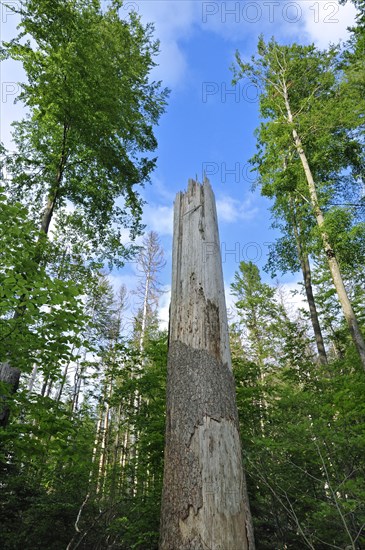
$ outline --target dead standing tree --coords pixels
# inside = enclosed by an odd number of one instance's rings
[[[161,523],[160,550],[253,550],[254,544],[242,464],[234,380],[232,371],[215,200],[208,180],[201,185],[193,180],[189,180],[188,192],[176,195],[174,216],[173,269],[169,340],[165,463]]]

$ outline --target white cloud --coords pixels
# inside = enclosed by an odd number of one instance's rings
[[[162,45],[160,53],[158,57],[158,64],[151,73],[151,77],[157,81],[161,80],[163,85],[171,88],[175,88],[184,81],[188,65],[184,54],[176,41],[163,39],[162,41]]]
[[[155,37],[159,39],[161,52],[157,59],[158,65],[154,70],[153,77],[163,81],[164,85],[175,88],[186,80],[188,65],[183,49],[180,44],[180,41],[187,38],[192,31],[194,24],[197,20],[197,8],[199,3],[193,0],[186,0],[182,1],[176,0],[143,0],[136,2],[128,2],[124,5],[126,9],[134,8],[142,18],[143,23],[151,22],[155,25]]]
[[[158,312],[159,323],[160,329],[164,330],[168,330],[169,320],[169,312],[171,297],[171,286],[166,286],[165,289],[166,292],[161,296],[160,301]]]
[[[233,1],[215,2],[201,2],[200,24],[203,30],[214,32],[226,40],[232,42],[244,40],[248,49],[254,46],[258,35],[263,32],[267,39],[274,35],[278,41],[288,39],[301,42],[304,40],[310,42],[314,41],[318,47],[325,48],[331,42],[335,42],[348,38],[347,27],[353,24],[356,11],[352,3],[348,1],[345,6],[340,6],[337,0],[321,0],[313,2],[306,0],[287,0],[262,2],[257,0],[250,2],[237,2]]]
[[[165,235],[172,235],[173,231],[173,206],[156,205],[151,203],[152,204],[147,204],[144,208],[143,219],[143,223],[147,225],[147,232],[152,230],[158,232],[160,236]]]
[[[185,0],[182,2],[179,0],[170,0],[166,2],[166,0],[140,0],[136,2],[129,3],[137,6],[137,11],[142,17],[145,22],[154,22],[158,38],[161,34],[165,38],[170,39],[181,38],[185,36],[189,31],[197,13],[197,2],[193,0]]]
[[[278,301],[283,303],[284,307],[286,308],[289,315],[295,317],[299,309],[303,308],[308,310],[308,304],[305,298],[301,292],[301,288],[299,285],[302,281],[299,279],[291,282],[281,283],[279,282],[277,286],[276,295]]]
[[[165,185],[161,179],[154,173],[153,173],[151,177],[153,190],[155,195],[157,194],[161,199],[172,204],[174,200],[176,195],[176,191],[171,191],[171,189]]]
[[[314,42],[319,48],[326,48],[331,42],[336,43],[341,40],[346,40],[348,36],[347,28],[355,23],[356,10],[352,2],[348,2],[343,6],[336,1],[330,1],[326,2],[320,1],[312,3],[305,0],[300,0],[299,3],[303,14],[304,30],[309,40]]]
[[[238,221],[243,220],[247,221],[252,219],[258,211],[257,207],[252,206],[253,197],[249,197],[241,201],[240,201],[229,196],[224,196],[216,200],[218,219],[220,221],[230,223],[234,223]]]

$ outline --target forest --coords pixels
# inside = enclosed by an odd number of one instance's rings
[[[157,231],[146,231],[141,221],[144,204],[141,191],[150,180],[157,163],[155,129],[168,106],[169,90],[150,76],[159,56],[159,43],[152,24],[144,25],[136,12],[120,18],[121,0],[111,0],[106,8],[99,0],[26,0],[21,4],[19,34],[1,46],[0,59],[20,61],[27,75],[19,99],[26,108],[25,118],[13,124],[14,153],[1,144],[0,233],[0,548],[6,550],[73,550],[80,549],[153,550],[158,549],[164,454],[168,333],[158,325],[159,302],[164,291],[159,274],[167,262]],[[237,52],[231,68],[233,84],[247,78],[260,89],[260,123],[256,131],[256,152],[249,162],[258,174],[256,189],[271,201],[270,219],[280,237],[271,245],[263,273],[253,261],[241,261],[230,289],[234,298],[229,327],[243,457],[257,550],[312,549],[365,550],[365,157],[364,153],[365,79],[365,0],[353,0],[358,13],[348,41],[322,50],[313,45],[285,44],[260,37],[250,63]],[[124,285],[116,289],[110,274],[134,260],[138,282],[132,328],[127,322],[131,290]],[[287,273],[301,273],[299,291],[307,306],[291,307],[276,278]]]

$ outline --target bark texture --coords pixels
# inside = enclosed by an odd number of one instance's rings
[[[321,364],[327,364],[327,357],[320,323],[316,305],[313,293],[311,271],[308,254],[302,245],[302,241],[299,229],[299,225],[297,219],[294,206],[293,208],[293,227],[297,250],[302,272],[306,295],[309,308],[311,321],[315,337],[319,360]]]
[[[0,382],[6,385],[9,389],[9,393],[15,393],[18,389],[20,373],[20,369],[12,367],[9,362],[5,362],[0,365]],[[10,413],[10,409],[8,401],[8,394],[0,395],[0,427],[6,427],[9,417]]]
[[[174,222],[173,271],[169,341],[165,462],[161,526],[160,550],[254,550],[253,536],[242,464],[234,381],[232,373],[222,270],[214,195],[208,181],[201,185],[190,179],[187,193],[178,193],[175,203]]]
[[[339,265],[334,251],[331,245],[329,237],[325,229],[325,219],[319,203],[316,186],[307,157],[305,153],[301,139],[294,125],[292,131],[293,140],[303,168],[307,182],[311,203],[317,224],[321,231],[321,236],[324,249],[333,281],[353,342],[358,353],[363,367],[365,371],[365,341],[347,293],[342,277]],[[283,89],[288,122],[293,125],[294,121],[288,97],[288,93],[286,84]]]

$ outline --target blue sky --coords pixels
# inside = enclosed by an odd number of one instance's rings
[[[231,82],[232,74],[229,69],[237,48],[246,59],[255,52],[258,37],[261,32],[267,38],[274,36],[280,42],[314,42],[321,47],[326,47],[330,41],[345,40],[348,36],[346,28],[353,23],[355,11],[351,3],[342,8],[335,0],[264,1],[206,2],[198,0],[134,0],[125,4],[121,12],[133,9],[141,15],[143,20],[155,22],[155,36],[161,40],[161,53],[153,76],[171,89],[169,104],[156,132],[159,145],[157,151],[158,161],[157,168],[152,177],[152,184],[145,189],[144,196],[147,202],[144,218],[148,230],[153,229],[159,233],[165,252],[167,263],[161,277],[167,291],[161,301],[160,318],[166,323],[168,311],[171,263],[172,225],[173,200],[177,192],[186,188],[188,178],[197,176],[201,180],[204,168],[216,194],[225,283],[228,290],[240,260],[255,260],[261,268],[265,264],[268,245],[277,235],[270,227],[269,202],[250,190],[255,175],[249,172],[248,160],[255,151],[254,130],[258,124],[258,107],[256,90],[245,80],[234,91]],[[1,138],[10,148],[10,122],[23,116],[20,104],[12,104],[18,92],[17,82],[23,79],[22,71],[15,63],[5,62],[2,69]],[[123,282],[132,290],[136,284],[135,264],[127,264],[123,270],[111,274],[116,287]],[[16,19],[2,4],[1,25],[2,40],[15,34]],[[301,277],[292,275],[280,278],[286,288],[292,288]],[[227,293],[227,302],[232,302]]]

